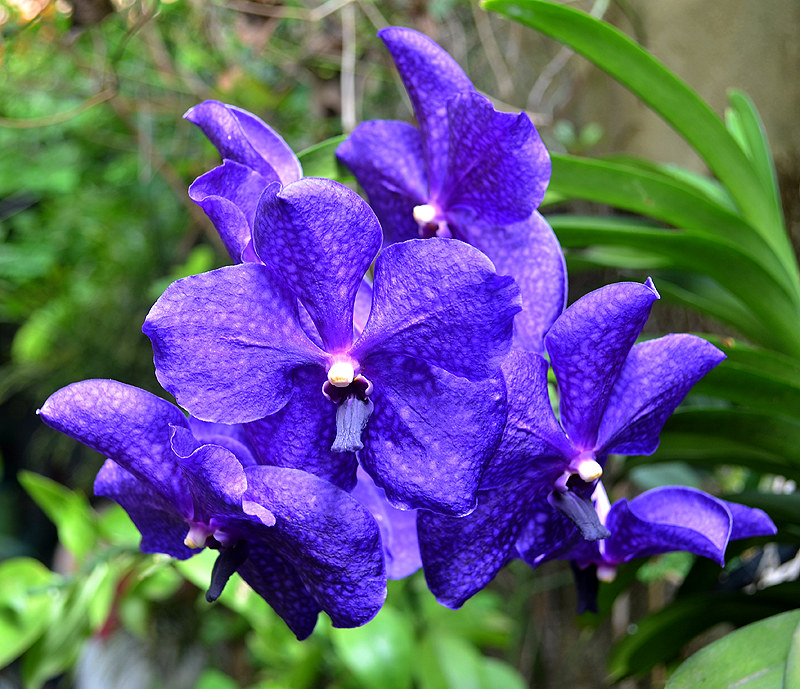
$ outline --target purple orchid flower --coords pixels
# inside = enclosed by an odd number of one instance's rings
[[[143,328],[153,342],[157,378],[193,416],[209,421],[245,425],[262,464],[297,467],[315,473],[350,491],[356,482],[356,450],[363,467],[394,505],[406,509],[425,508],[459,515],[473,510],[480,476],[500,437],[505,417],[505,388],[499,366],[510,345],[513,316],[520,310],[518,289],[510,277],[499,277],[486,257],[469,245],[445,239],[409,241],[386,248],[375,261],[372,306],[364,331],[354,339],[353,315],[356,290],[382,243],[381,229],[370,207],[352,191],[331,180],[304,178],[276,192],[265,190],[255,216],[254,246],[261,263],[246,263],[179,280],[168,288],[150,311]],[[313,329],[301,316],[297,301],[303,306]]]
[[[210,99],[191,108],[184,117],[198,126],[217,149],[224,163],[201,176],[189,188],[189,197],[204,210],[218,231],[234,263],[257,260],[252,250],[252,230],[258,201],[265,188],[275,181],[285,185],[302,178],[302,167],[292,150],[275,131],[255,115],[236,107]]]
[[[429,586],[440,602],[456,608],[490,581],[509,559],[519,556],[519,543],[525,533],[538,533],[537,548],[523,546],[528,563],[573,549],[576,539],[592,542],[609,537],[612,526],[599,518],[592,500],[608,454],[650,454],[656,450],[662,426],[696,381],[725,358],[723,353],[702,338],[686,334],[675,334],[635,344],[658,294],[649,279],[645,284],[619,283],[593,291],[568,308],[544,339],[560,392],[560,422],[555,417],[547,391],[548,362],[537,353],[511,352],[503,366],[508,392],[508,419],[500,444],[483,477],[476,511],[460,520],[421,511],[418,522],[422,560]],[[705,534],[703,519],[693,522],[696,529]],[[747,513],[736,513],[736,518],[748,523]],[[685,547],[680,540],[671,541],[676,548]]]
[[[540,503],[534,519],[529,520],[516,543],[518,555],[533,568],[551,559],[566,559],[571,561],[578,591],[578,612],[597,611],[598,581],[613,581],[618,565],[636,558],[682,550],[711,559],[724,567],[727,544],[732,540],[776,534],[777,530],[771,519],[759,509],[721,500],[697,489],[681,486],[664,486],[650,490],[630,500],[622,499],[610,504],[602,482],[597,483],[592,499],[598,519],[609,530],[609,536],[603,540],[588,541],[583,538],[580,530],[561,514]]]
[[[384,229],[387,244],[418,237],[452,237],[476,246],[493,261],[499,274],[511,274],[521,286],[524,310],[515,321],[516,345],[541,352],[543,335],[566,305],[566,271],[561,248],[551,228],[536,210],[542,200],[550,177],[551,159],[528,115],[497,112],[488,99],[476,92],[468,77],[453,59],[431,39],[411,29],[391,27],[378,32],[392,56],[411,99],[419,129],[399,121],[370,121],[360,124],[337,150],[337,156],[349,167],[365,191]]]
[[[145,391],[111,380],[86,380],[54,392],[38,412],[46,424],[109,457],[95,480],[95,494],[113,499],[126,510],[142,535],[141,550],[146,553],[163,553],[186,560],[205,546],[219,550],[207,596],[209,602],[216,599],[235,570],[285,621],[299,639],[307,637],[314,628],[319,611],[325,611],[337,627],[361,626],[376,614],[386,597],[386,578],[378,526],[368,511],[346,492],[317,477],[295,469],[241,464],[237,456],[223,445],[205,443],[193,435],[194,426],[177,407]],[[218,428],[210,428],[199,426],[228,445],[240,440]]]

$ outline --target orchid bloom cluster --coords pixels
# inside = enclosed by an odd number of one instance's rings
[[[207,100],[185,114],[215,144],[224,162],[195,181],[188,192],[218,229],[234,265],[173,282],[153,306],[142,328],[152,342],[157,379],[180,406],[118,381],[89,379],[53,393],[39,412],[44,422],[108,457],[96,479],[95,492],[119,502],[142,533],[141,550],[186,559],[207,547],[219,551],[206,598],[213,602],[235,572],[269,603],[301,640],[310,634],[321,610],[339,627],[361,626],[384,604],[387,578],[402,578],[422,567],[431,591],[442,604],[457,608],[488,583],[509,560],[519,557],[533,567],[554,558],[572,562],[584,608],[593,608],[598,581],[631,558],[682,549],[722,562],[728,540],[775,532],[765,513],[683,487],[665,487],[610,505],[601,478],[609,454],[652,454],[664,423],[695,382],[725,357],[699,336],[676,334],[636,344],[658,292],[652,282],[616,284],[592,292],[566,309],[566,269],[558,240],[538,209],[550,177],[549,155],[527,115],[499,112],[474,87],[455,61],[430,39],[407,28],[380,31],[409,93],[419,127],[388,121],[364,122],[336,151],[355,175],[370,203],[337,181],[304,177],[298,159],[277,133],[255,116],[229,105]],[[548,370],[557,380],[560,408],[555,413],[548,392]]]

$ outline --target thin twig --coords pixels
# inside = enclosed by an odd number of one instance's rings
[[[349,133],[356,127],[355,80],[356,56],[356,27],[355,8],[351,3],[342,8],[341,16],[342,34],[342,50],[340,79],[342,132]]]
[[[472,12],[479,38],[490,67],[494,75],[498,90],[502,98],[507,99],[513,93],[514,85],[507,65],[503,57],[491,26],[488,15],[476,3],[471,3]]]

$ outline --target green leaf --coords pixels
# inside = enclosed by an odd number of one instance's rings
[[[749,596],[738,592],[707,592],[678,598],[661,610],[645,617],[629,629],[628,634],[613,647],[608,662],[609,672],[614,681],[626,676],[646,673],[656,665],[669,662],[676,658],[683,647],[699,634],[719,623],[725,622],[742,625],[785,610],[787,596],[797,595],[799,589],[795,583],[778,585]],[[759,653],[747,654],[751,656],[760,656],[762,648],[761,643],[750,647],[759,649]],[[718,685],[697,684],[686,686],[710,688]]]
[[[18,473],[19,483],[56,526],[61,544],[79,561],[84,560],[94,546],[96,538],[93,522],[93,513],[86,497],[66,488],[51,479],[35,473],[23,470]]]
[[[672,268],[708,276],[736,296],[762,323],[758,342],[785,352],[800,355],[800,321],[796,308],[791,304],[787,295],[752,257],[731,240],[720,237],[712,238],[692,230],[670,231],[639,225],[619,218],[598,218],[554,215],[550,217],[551,225],[565,248],[595,244],[629,247],[650,252],[670,261]],[[730,323],[741,330],[753,331],[749,317],[744,323]]]
[[[323,177],[342,182],[351,181],[355,178],[336,158],[335,152],[341,142],[345,140],[347,136],[343,135],[333,137],[308,148],[298,154],[303,170],[304,177]]]
[[[728,126],[749,158],[764,187],[768,190],[775,208],[776,214],[783,220],[782,206],[777,181],[777,175],[763,123],[752,101],[747,94],[739,90],[734,89],[728,92],[730,107],[726,112],[726,119]]]
[[[652,462],[687,461],[694,465],[740,465],[750,467],[762,473],[774,473],[800,481],[800,421],[774,415],[767,412],[758,412],[740,409],[722,409],[690,408],[675,412],[665,425],[658,451],[650,457],[637,457],[628,459],[630,466]]]
[[[696,653],[679,667],[668,681],[666,689],[728,689],[734,686],[738,689],[791,689],[800,685],[800,666],[800,609],[761,620],[733,632]]]
[[[20,557],[7,560],[0,564],[0,668],[5,666],[25,651],[42,634],[55,618],[59,604],[58,590],[52,585],[57,576],[38,561],[31,558]]]
[[[694,186],[683,181],[644,170],[639,167],[614,162],[553,154],[551,186],[556,194],[593,201],[656,219],[682,229],[731,243],[762,267],[783,290],[787,298],[796,305],[800,304],[796,271],[788,272],[775,254],[742,218],[716,203]]]
[[[460,638],[444,634],[427,635],[420,644],[417,654],[417,662],[414,667],[420,689],[481,689],[480,668],[482,659],[475,647]]]
[[[410,620],[391,607],[385,606],[377,616],[365,626],[352,629],[332,629],[330,636],[338,655],[364,689],[379,687],[383,689],[409,689],[412,685],[415,656],[414,647],[414,631]]]
[[[483,0],[483,7],[531,27],[568,45],[625,86],[663,118],[696,150],[727,189],[747,220],[760,234],[779,258],[788,277],[794,277],[797,269],[791,245],[768,192],[750,161],[715,113],[688,85],[618,29],[587,14],[563,5],[541,0]]]

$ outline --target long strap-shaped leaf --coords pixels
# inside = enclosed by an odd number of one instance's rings
[[[483,7],[529,26],[568,45],[623,84],[670,124],[696,150],[727,189],[749,224],[753,226],[779,258],[789,276],[797,282],[797,266],[794,255],[769,190],[741,147],[728,131],[722,121],[688,85],[638,45],[617,29],[582,12],[543,0],[484,0]]]

